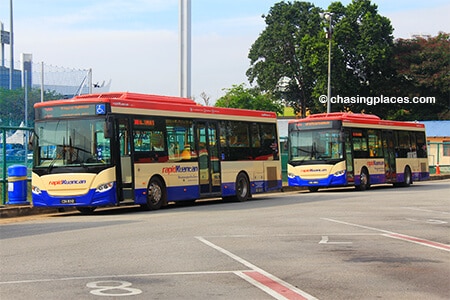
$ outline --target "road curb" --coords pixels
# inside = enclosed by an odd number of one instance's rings
[[[6,218],[19,217],[40,214],[48,214],[55,213],[59,212],[57,208],[38,208],[28,205],[7,205],[9,206],[0,207],[0,218]]]

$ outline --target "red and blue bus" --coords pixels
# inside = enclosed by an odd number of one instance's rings
[[[423,124],[416,122],[406,122],[383,120],[374,115],[350,113],[327,113],[311,115],[306,118],[288,122],[288,185],[306,187],[313,192],[321,188],[352,185],[361,190],[366,190],[373,184],[379,184],[390,183],[401,186],[409,186],[412,182],[427,179],[429,175],[425,129]]]
[[[278,150],[279,146],[276,114],[271,112],[202,106],[190,99],[175,97],[129,93],[105,93],[78,96],[72,99],[50,101],[35,104],[34,158],[32,176],[32,200],[35,207],[75,207],[82,212],[91,212],[97,207],[128,204],[138,204],[150,210],[158,209],[170,202],[189,201],[209,197],[233,198],[243,202],[254,194],[281,189],[281,166]]]

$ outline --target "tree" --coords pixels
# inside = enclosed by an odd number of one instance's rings
[[[378,14],[377,4],[372,4],[370,0],[354,0],[345,7],[338,2],[332,3],[327,10],[335,13],[335,22],[334,26],[332,70],[333,95],[374,97],[383,94],[387,81],[392,77],[393,71],[391,67],[393,40],[392,34],[393,30],[389,19]],[[368,106],[364,104],[353,104],[351,105],[336,105],[333,110],[351,110],[355,112],[381,113],[386,106]]]
[[[0,88],[0,126],[19,126],[22,121],[24,121],[25,99],[25,93],[24,88],[12,90]],[[34,112],[33,105],[41,100],[40,89],[32,89],[28,91],[27,116],[28,126],[32,126],[34,123]],[[61,99],[64,97],[54,92],[46,91],[44,94],[44,100]]]
[[[247,72],[250,83],[255,81],[262,90],[280,95],[280,91],[277,89],[279,80],[284,77],[290,79],[284,92],[288,103],[294,107],[295,111],[305,115],[306,107],[310,103],[313,86],[316,81],[314,69],[314,65],[319,63],[318,55],[309,55],[312,48],[317,49],[324,46],[324,42],[319,42],[318,37],[321,30],[319,14],[320,10],[310,3],[304,2],[281,2],[275,4],[270,10],[268,15],[263,17],[268,25],[251,47],[248,57],[251,65]]]
[[[450,119],[450,33],[440,33],[435,37],[428,38],[400,39],[395,41],[393,50],[394,54],[394,60],[395,76],[392,81],[391,87],[391,93],[400,96],[408,97],[410,100],[414,97],[434,97],[436,102],[434,104],[424,103],[416,103],[400,104],[392,108],[388,117],[397,119],[408,120],[425,120]]]
[[[270,93],[263,93],[257,88],[245,88],[244,83],[239,85],[233,85],[232,88],[225,90],[227,91],[225,95],[217,100],[215,106],[218,107],[226,107],[247,109],[268,111],[272,111],[278,113],[283,113],[283,108],[282,104],[275,101]]]
[[[204,92],[203,91],[200,95],[201,100],[202,99],[206,106],[210,106],[210,99],[211,97],[207,94]]]
[[[288,103],[304,116],[307,108],[314,112],[323,112],[326,106],[318,101],[319,96],[327,94],[328,42],[322,29],[324,25],[318,14],[323,10],[307,2],[296,2],[277,2],[270,10],[268,16],[263,16],[267,26],[251,47],[249,54],[250,64],[247,74],[250,82],[256,81],[263,91],[270,91],[279,94],[277,87],[280,78],[285,77],[291,79],[285,93]],[[346,8],[339,2],[332,3],[327,11],[334,14],[332,20],[333,33],[332,42],[332,95],[360,96],[377,95],[383,86],[382,82],[392,75],[389,65],[393,40],[392,33],[393,29],[388,19],[379,15],[377,11],[377,6],[368,0],[353,0]],[[332,111],[347,110],[359,111],[367,110],[367,106],[355,105],[334,105]]]

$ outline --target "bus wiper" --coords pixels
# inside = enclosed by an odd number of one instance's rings
[[[317,150],[316,143],[314,142],[311,149],[311,159],[315,159],[319,160],[324,158],[320,155],[324,153],[325,152],[321,152]]]
[[[302,149],[301,147],[297,147],[297,151],[300,152],[304,152],[308,154],[311,154],[313,152],[306,150]]]

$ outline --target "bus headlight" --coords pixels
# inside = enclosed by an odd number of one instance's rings
[[[295,178],[296,176],[296,175],[292,173],[288,173],[287,176],[290,178]]]
[[[41,190],[36,186],[33,186],[31,187],[32,193],[37,195],[41,194]]]
[[[345,174],[345,170],[342,170],[335,172],[333,175],[337,177],[337,176],[341,176]]]
[[[100,185],[96,188],[96,192],[103,193],[101,192],[105,192],[113,188],[113,182],[109,182],[109,183],[102,184]]]

